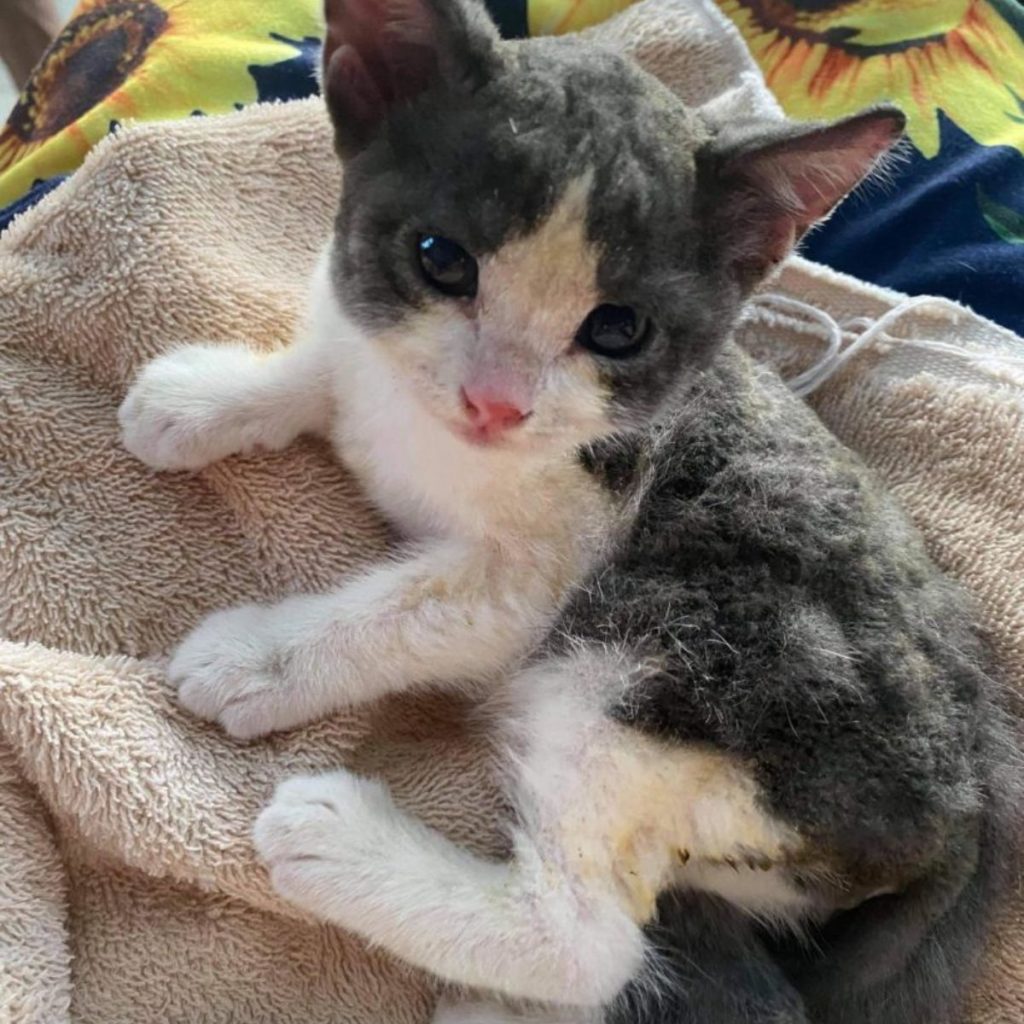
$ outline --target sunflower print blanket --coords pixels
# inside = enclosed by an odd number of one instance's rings
[[[301,98],[316,92],[315,67],[322,39],[321,0],[81,0],[64,28],[35,68],[0,134],[0,232],[19,211],[32,205],[76,168],[93,145],[124,121],[168,119],[227,112],[255,102]]]
[[[744,35],[771,88],[789,115],[804,119],[842,116],[881,101],[897,103],[909,115],[910,154],[887,185],[867,188],[852,198],[806,242],[805,255],[858,277],[912,294],[937,294],[956,299],[1024,336],[1024,7],[1019,0],[715,0]],[[90,147],[124,120],[151,120],[225,112],[251,103],[304,97],[316,92],[315,68],[321,33],[319,0],[84,0],[35,70],[0,134],[0,230],[76,168]],[[633,0],[486,0],[503,33],[510,37],[563,33],[589,26],[627,7]]]

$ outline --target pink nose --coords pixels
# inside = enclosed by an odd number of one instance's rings
[[[461,394],[465,414],[474,429],[484,434],[497,434],[505,431],[522,422],[528,414],[506,400],[494,396],[483,391],[462,389]]]

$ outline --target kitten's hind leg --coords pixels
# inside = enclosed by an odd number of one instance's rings
[[[273,885],[282,896],[321,919],[330,921],[449,981],[541,1002],[598,1006],[611,1000],[642,964],[643,948],[641,932],[610,891],[584,887],[558,864],[544,859],[526,835],[518,835],[514,860],[498,863],[472,855],[396,807],[383,784],[342,772],[319,777],[294,779],[284,783],[255,825],[255,845],[270,868]]]
[[[645,968],[621,994],[605,1015],[605,1024],[736,1024],[807,1024],[808,1018],[802,999],[762,941],[752,918],[717,896],[692,890],[664,894],[659,901],[656,922],[644,928],[650,948]]]
[[[171,351],[145,365],[118,411],[124,446],[140,460],[157,470],[197,470],[228,455],[256,450],[279,450],[303,433],[324,433],[330,428],[331,398],[329,375],[314,338],[305,338],[282,350],[263,355],[241,344],[194,344]]]

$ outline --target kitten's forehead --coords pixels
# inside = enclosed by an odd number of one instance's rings
[[[636,233],[648,234],[684,216],[690,206],[695,152],[705,137],[700,122],[669,90],[620,55],[592,48],[582,48],[565,39],[544,39],[522,42],[513,72],[494,84],[506,104],[520,109],[520,117],[530,125],[547,174],[549,195],[560,197],[586,173],[590,184],[586,214],[591,239],[603,249],[621,251],[624,246],[636,247]]]
[[[582,319],[598,302],[598,276],[599,252],[587,232],[587,219],[594,179],[592,169],[587,169],[569,183],[554,206],[529,232],[514,237],[480,261],[479,313],[488,330],[504,335],[505,344],[532,347],[538,357],[546,361],[564,353]]]
[[[514,235],[529,233],[548,217],[572,184],[590,169],[594,178],[587,209],[580,209],[596,242],[621,248],[630,232],[671,221],[688,203],[687,189],[692,183],[692,156],[700,135],[694,117],[668,90],[618,55],[572,45],[564,39],[542,39],[507,45],[506,71],[470,97],[439,96],[433,108],[420,106],[395,119],[389,149],[410,177],[417,176],[425,188],[428,211],[441,221],[436,228],[450,230],[478,256],[497,249]]]

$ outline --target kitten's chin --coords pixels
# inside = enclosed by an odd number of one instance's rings
[[[527,429],[513,428],[497,432],[481,430],[463,421],[445,418],[443,422],[448,431],[459,441],[475,452],[484,454],[491,453],[530,459],[538,457],[545,457],[555,447],[549,438],[540,437]]]
[[[449,422],[448,427],[453,435],[466,445],[467,449],[485,456],[492,454],[497,459],[501,457],[503,466],[512,469],[511,460],[531,465],[560,459],[576,451],[585,441],[576,441],[569,437],[557,437],[529,432],[512,430],[498,435],[485,435],[460,424],[454,425]]]
[[[478,429],[464,423],[448,424],[455,436],[475,449],[501,451],[507,451],[517,448],[523,449],[530,447],[528,439],[512,430],[499,433],[493,433]]]

